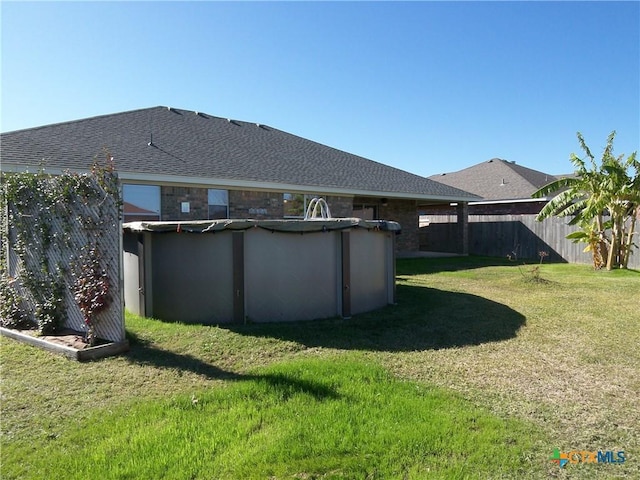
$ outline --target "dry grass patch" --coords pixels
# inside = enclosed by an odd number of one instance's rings
[[[403,266],[400,262],[401,284],[422,285],[426,288],[448,288],[494,300],[522,314],[527,320],[516,336],[503,341],[446,350],[431,350],[386,355],[385,361],[398,375],[430,382],[456,390],[499,413],[532,420],[551,432],[560,450],[624,450],[631,459],[624,465],[581,469],[582,476],[640,475],[640,464],[632,459],[638,457],[640,441],[640,353],[640,273],[632,271],[594,272],[590,267],[573,265],[542,265],[541,275],[548,283],[525,282],[516,268],[503,266],[480,268],[461,272],[448,272],[446,266],[440,271],[426,260],[422,260],[426,274],[414,274],[420,267],[415,265],[407,266],[413,275],[403,275]],[[454,317],[465,314],[452,305],[450,315]],[[473,315],[480,320],[486,313],[478,310]]]

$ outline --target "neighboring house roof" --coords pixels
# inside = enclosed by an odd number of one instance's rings
[[[431,176],[427,178],[476,194],[486,200],[510,200],[531,199],[531,195],[541,187],[556,180],[558,177],[518,165],[514,162],[495,158],[458,171]]]
[[[156,217],[160,213],[155,211],[145,209],[129,202],[125,201],[123,203],[123,213],[126,215],[134,215],[132,214],[141,215],[155,215]]]
[[[467,192],[417,175],[299,137],[265,125],[222,118],[196,112],[166,107],[153,107],[0,134],[2,170],[23,170],[26,165],[35,169],[42,165],[49,171],[68,169],[78,170],[89,169],[95,157],[102,157],[104,147],[112,155],[121,178],[128,182],[191,184],[216,187],[241,188],[333,194],[362,195],[444,201],[466,201],[478,199]]]

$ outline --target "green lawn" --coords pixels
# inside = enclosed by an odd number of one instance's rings
[[[2,360],[1,478],[546,478],[631,478],[640,476],[640,350],[640,273],[633,271],[595,272],[586,265],[542,265],[540,273],[545,282],[529,282],[527,270],[495,259],[467,258],[398,260],[398,305],[347,320],[210,327],[169,323],[127,316],[127,328],[132,346],[129,355],[80,364],[4,338],[0,340]],[[627,461],[622,464],[570,464],[561,469],[549,459],[554,450],[624,450]]]

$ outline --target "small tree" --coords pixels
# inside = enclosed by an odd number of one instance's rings
[[[570,240],[588,242],[585,251],[592,251],[594,268],[627,268],[629,257],[632,252],[636,221],[640,211],[640,162],[636,160],[636,151],[626,158],[622,155],[613,157],[613,143],[616,131],[609,135],[599,166],[579,131],[577,135],[580,145],[589,161],[589,167],[585,160],[572,153],[570,158],[575,168],[575,176],[560,179],[543,187],[531,196],[537,198],[560,191],[538,214],[537,220],[541,221],[551,216],[574,216],[569,224],[580,226],[581,230],[567,236]],[[606,222],[605,215],[610,217]]]

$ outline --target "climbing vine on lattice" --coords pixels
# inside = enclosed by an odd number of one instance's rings
[[[37,173],[4,173],[0,179],[0,209],[2,213],[0,267],[0,321],[3,326],[18,328],[37,327],[42,334],[53,333],[60,329],[73,309],[82,313],[88,343],[94,342],[98,314],[109,306],[114,299],[114,287],[118,288],[117,266],[112,264],[118,257],[113,255],[113,236],[104,233],[119,228],[121,203],[117,175],[111,158],[107,153],[107,162],[95,163],[89,174],[66,172],[60,175],[50,175],[41,171]]]

